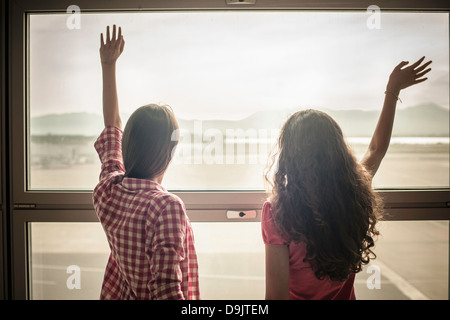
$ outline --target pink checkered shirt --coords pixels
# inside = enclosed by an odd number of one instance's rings
[[[111,251],[105,272],[100,299],[199,299],[198,268],[192,229],[182,201],[176,196],[166,191],[164,187],[153,181],[126,177],[122,158],[121,145],[123,131],[116,127],[106,127],[96,141],[95,146],[102,164],[99,183],[94,190],[93,195],[94,208],[106,234]]]

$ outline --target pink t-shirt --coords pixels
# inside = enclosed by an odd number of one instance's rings
[[[356,299],[353,286],[355,275],[351,274],[349,278],[344,282],[332,281],[328,279],[321,280],[317,279],[309,263],[303,261],[306,255],[306,247],[303,243],[298,244],[289,241],[285,239],[277,233],[272,216],[271,206],[270,202],[265,202],[263,207],[261,223],[263,240],[266,245],[281,246],[289,246],[289,282],[290,300],[352,300]]]

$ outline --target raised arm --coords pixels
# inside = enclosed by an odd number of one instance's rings
[[[106,35],[106,42],[102,32],[101,36],[100,55],[101,59],[103,84],[103,106],[104,126],[114,126],[122,129],[122,124],[119,109],[116,82],[116,61],[123,51],[124,47],[124,42],[120,26],[118,29],[118,34],[116,38],[116,25],[114,25],[111,39],[110,36],[110,29],[108,25]]]
[[[400,91],[408,87],[422,82],[428,79],[422,77],[431,70],[431,68],[425,69],[432,61],[422,64],[425,58],[424,56],[413,64],[407,67],[408,62],[403,61],[395,67],[390,76],[386,89],[384,103],[378,122],[367,151],[364,156],[361,162],[364,167],[371,173],[372,177],[375,175],[388,149],[390,142],[394,120],[397,101],[399,98]]]

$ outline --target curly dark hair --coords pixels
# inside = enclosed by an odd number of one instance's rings
[[[291,241],[305,243],[307,251],[305,261],[310,263],[318,279],[328,278],[334,281],[344,281],[352,274],[362,270],[362,265],[367,263],[376,256],[372,250],[375,242],[374,238],[379,234],[376,225],[381,216],[382,208],[380,199],[371,186],[371,176],[356,159],[344,138],[341,128],[328,114],[315,110],[305,110],[294,113],[282,127],[277,149],[272,156],[272,162],[267,169],[265,177],[271,187],[271,197],[272,211],[275,223],[280,232]]]

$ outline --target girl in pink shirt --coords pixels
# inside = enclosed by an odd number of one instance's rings
[[[272,188],[271,198],[263,205],[262,220],[262,234],[266,249],[266,299],[356,299],[353,286],[356,273],[375,256],[372,250],[375,236],[379,234],[376,225],[381,213],[381,205],[378,197],[371,187],[371,182],[389,146],[398,96],[401,90],[426,80],[423,76],[432,69],[425,69],[431,62],[423,63],[424,57],[406,68],[407,62],[401,62],[390,75],[386,90],[384,103],[380,117],[368,149],[359,163],[345,141],[341,129],[333,119],[323,112],[312,110],[299,111],[291,116],[283,126],[278,142],[278,150],[273,158],[273,162],[266,177]]]

